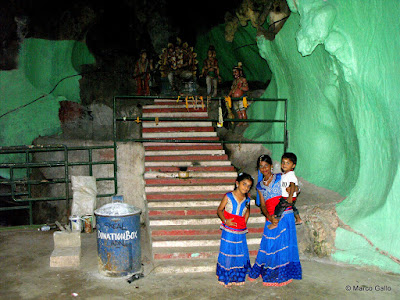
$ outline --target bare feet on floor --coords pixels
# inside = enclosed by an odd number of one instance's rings
[[[295,219],[295,225],[301,225],[303,222],[301,218],[299,217],[301,216],[296,216]]]

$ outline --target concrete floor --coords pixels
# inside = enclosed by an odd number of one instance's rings
[[[97,268],[96,235],[82,233],[82,254],[81,265],[79,269],[50,269],[49,264],[49,258],[53,248],[53,232],[39,232],[35,230],[7,230],[0,232],[0,299],[69,299],[73,298],[90,299],[358,299],[400,299],[400,275],[386,273],[370,268],[357,268],[353,266],[342,265],[331,262],[306,258],[302,258],[303,274],[303,280],[294,282],[285,287],[264,287],[260,281],[254,282],[247,282],[245,286],[240,287],[224,288],[217,283],[215,275],[211,273],[193,274],[156,274],[149,263],[145,265],[145,277],[128,284],[126,278],[110,278],[100,275]],[[149,262],[146,256],[147,250],[142,248],[144,262]],[[354,290],[358,286],[360,290]]]

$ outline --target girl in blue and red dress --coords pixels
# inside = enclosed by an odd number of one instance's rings
[[[221,237],[220,250],[217,264],[216,273],[219,283],[226,286],[235,285],[243,285],[247,274],[251,269],[249,254],[246,237],[247,229],[247,223],[250,213],[250,199],[248,195],[254,181],[250,175],[245,173],[240,173],[236,180],[236,186],[234,190],[226,194],[222,200],[217,210],[217,214],[223,223],[221,225],[222,232]]]

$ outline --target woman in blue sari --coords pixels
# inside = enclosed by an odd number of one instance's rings
[[[293,279],[302,280],[302,271],[298,251],[295,221],[292,208],[290,207],[284,212],[279,222],[274,217],[274,210],[282,194],[281,189],[281,174],[274,174],[272,171],[272,159],[267,155],[261,155],[257,162],[258,174],[257,195],[257,205],[259,205],[262,212],[267,218],[259,250],[255,262],[249,275],[249,280],[254,280],[259,277],[261,277],[265,286],[282,286],[290,283]],[[275,228],[271,230],[267,227],[270,223],[279,225]]]

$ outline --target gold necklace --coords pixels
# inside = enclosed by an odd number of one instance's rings
[[[268,182],[271,178],[272,178],[273,174],[271,174],[269,178],[265,181],[264,179],[263,181],[266,186]]]

